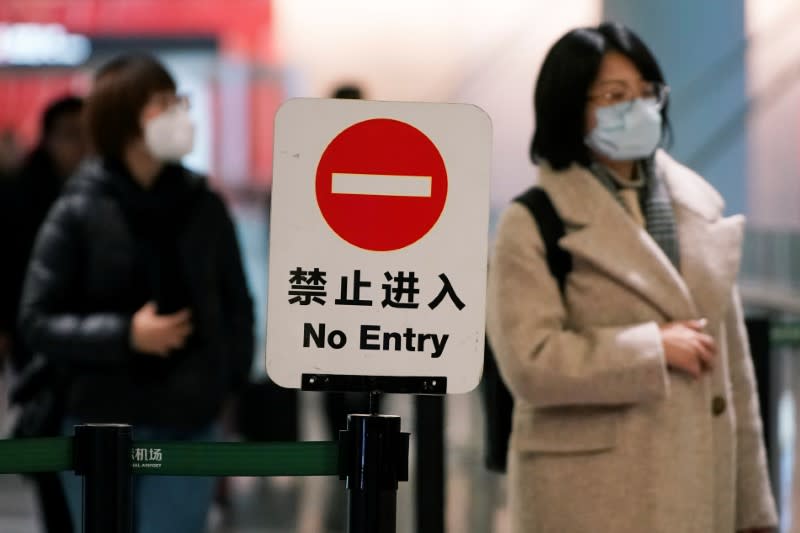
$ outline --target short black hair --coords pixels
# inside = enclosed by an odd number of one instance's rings
[[[87,101],[86,114],[87,130],[93,146],[101,156],[119,158],[127,144],[142,134],[140,120],[142,111],[152,96],[161,91],[176,91],[176,85],[174,79],[160,62],[151,56],[144,55],[124,55],[112,60],[99,69],[95,75],[94,87]]]
[[[653,54],[633,31],[619,23],[604,23],[598,26],[571,30],[557,41],[548,52],[539,74],[534,93],[535,128],[530,148],[530,158],[536,164],[545,160],[554,170],[562,170],[574,163],[589,167],[591,161],[590,153],[585,143],[585,112],[589,88],[596,78],[604,55],[612,51],[620,53],[629,59],[647,81],[665,83],[663,74]],[[666,140],[672,139],[666,104],[662,109],[662,134]]]
[[[362,99],[363,97],[361,89],[357,86],[352,84],[348,84],[339,86],[334,90],[332,98],[343,99]]]
[[[63,116],[67,115],[80,114],[83,109],[84,105],[83,99],[73,95],[69,95],[57,99],[51,102],[46,108],[42,115],[41,122],[41,137],[46,138],[52,133],[56,122]]]

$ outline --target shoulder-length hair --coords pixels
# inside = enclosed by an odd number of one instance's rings
[[[87,100],[85,114],[88,134],[93,147],[100,156],[120,158],[127,144],[142,135],[140,120],[142,111],[154,94],[165,91],[176,91],[175,81],[162,64],[149,55],[125,55],[112,60],[98,70],[95,76],[94,86]]]
[[[554,170],[562,170],[575,163],[585,166],[590,165],[590,153],[585,143],[585,114],[589,89],[596,78],[604,55],[612,51],[622,54],[632,62],[646,81],[665,83],[663,74],[653,54],[635,33],[619,23],[604,23],[596,27],[574,29],[563,36],[549,50],[539,74],[534,94],[535,127],[530,149],[530,158],[536,164],[545,160]],[[667,140],[672,139],[666,104],[662,109],[662,134]]]

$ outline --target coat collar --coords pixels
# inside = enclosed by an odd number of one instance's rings
[[[635,225],[623,208],[586,168],[575,165],[564,171],[557,172],[544,165],[540,167],[539,184],[547,192],[567,229],[567,235],[561,239],[560,245],[575,257],[588,261],[648,301],[670,320],[679,320],[708,315],[729,292],[735,278],[739,257],[742,219],[721,219],[723,201],[714,189],[692,171],[674,161],[662,150],[656,155],[656,168],[664,177],[675,207],[681,251],[681,274],[676,270],[657,244],[645,230]]]
[[[655,162],[657,171],[663,176],[675,207],[689,210],[710,222],[715,222],[722,216],[724,208],[724,201],[716,190],[700,176],[690,169],[677,162],[661,149],[656,153]]]
[[[741,215],[723,217],[724,201],[717,191],[707,182],[691,170],[677,162],[664,152],[658,152],[655,162],[663,175],[673,201],[681,252],[681,273],[694,298],[700,315],[711,320],[721,320],[731,299],[732,290],[737,278],[741,259],[745,220]]]

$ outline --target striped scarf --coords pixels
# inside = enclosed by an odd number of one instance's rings
[[[674,213],[668,190],[661,175],[655,166],[654,157],[640,161],[636,166],[636,179],[629,185],[638,189],[640,203],[645,220],[645,226],[646,230],[670,260],[675,268],[680,272],[680,257],[678,236]],[[623,183],[611,170],[596,162],[591,165],[590,170],[605,188],[610,191],[620,204],[624,207],[624,203],[619,192]]]

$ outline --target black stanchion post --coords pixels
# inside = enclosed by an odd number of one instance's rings
[[[349,497],[348,512],[348,533],[396,533],[396,502],[398,482],[408,480],[409,433],[400,433],[401,421],[399,416],[350,414],[348,418],[348,430],[340,432],[340,451],[339,470],[341,479],[346,479]]]
[[[415,480],[416,516],[417,531],[428,533],[444,533],[445,529],[444,513],[445,501],[444,412],[444,397],[433,395],[417,395],[415,399],[416,468]]]
[[[779,460],[777,446],[777,416],[778,404],[782,391],[780,381],[773,378],[787,369],[782,367],[783,360],[771,344],[770,334],[772,325],[769,317],[748,317],[745,321],[757,385],[763,429],[763,435],[770,474],[774,494],[781,494],[780,481]]]
[[[83,533],[132,533],[131,426],[120,424],[83,424],[75,427],[75,435],[73,447],[74,466],[76,474],[83,476]]]

